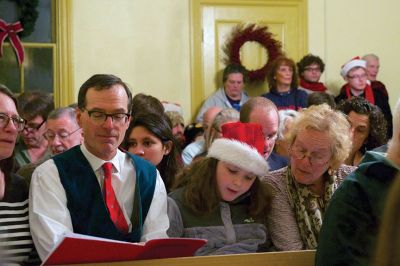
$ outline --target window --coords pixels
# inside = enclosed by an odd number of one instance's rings
[[[7,38],[3,45],[3,56],[0,60],[0,83],[4,84],[17,94],[27,91],[36,90],[53,93],[55,102],[57,106],[63,106],[71,103],[74,99],[72,96],[72,75],[70,55],[70,19],[71,1],[65,0],[39,0],[36,9],[38,16],[36,20],[34,30],[27,36],[20,38],[23,44],[25,52],[25,57],[23,65],[19,66],[13,47],[9,43]],[[13,23],[21,19],[20,10],[15,1],[8,1],[0,1],[0,18],[9,23]]]

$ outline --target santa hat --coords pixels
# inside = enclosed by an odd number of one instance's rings
[[[358,56],[353,58],[350,61],[343,65],[340,73],[343,78],[345,78],[346,77],[348,72],[355,67],[361,67],[365,69],[366,69],[366,61],[359,58],[361,57]]]
[[[215,139],[208,151],[207,157],[211,157],[234,165],[244,170],[255,174],[258,176],[263,176],[267,174],[269,168],[267,163],[263,156],[264,144],[264,137],[261,125],[252,123],[247,123],[236,122],[232,123],[228,123],[221,126],[223,138]]]

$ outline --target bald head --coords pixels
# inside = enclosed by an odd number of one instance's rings
[[[274,112],[278,115],[278,110],[275,104],[270,100],[264,97],[254,97],[249,100],[241,107],[240,114],[240,121],[244,123],[246,123],[250,122],[250,117],[252,112],[256,109],[262,108],[269,111]]]
[[[278,111],[276,106],[273,102],[268,99],[264,97],[254,97],[248,101],[241,107],[240,116],[240,121],[244,123],[256,123],[261,125],[263,130],[264,138],[265,136],[264,155],[265,159],[267,159],[273,150],[277,136],[277,133],[279,125],[279,116]]]

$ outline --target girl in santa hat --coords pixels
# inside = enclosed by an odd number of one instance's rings
[[[259,177],[268,174],[268,166],[262,155],[264,144],[264,139],[261,126],[257,124],[235,122],[222,125],[222,138],[218,139],[213,142],[206,157],[194,162],[181,176],[176,190],[170,193],[168,201],[168,215],[170,220],[169,237],[203,238],[208,240],[207,244],[197,251],[195,255],[209,255],[243,253],[255,252],[268,249],[270,245],[266,227],[266,218],[271,200],[271,195],[268,185],[261,183]]]

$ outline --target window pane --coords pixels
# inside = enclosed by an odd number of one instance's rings
[[[11,90],[15,93],[20,93],[20,70],[16,56],[12,47],[8,45],[4,45],[3,48],[3,56],[0,60],[0,83],[5,85]]]
[[[37,8],[38,16],[35,23],[34,30],[30,35],[23,38],[22,39],[23,42],[35,42],[48,43],[52,42],[52,7],[51,9],[52,1],[50,0],[39,0]],[[0,1],[0,17],[8,23],[13,23],[19,20],[21,15],[18,13],[20,12],[17,7],[17,4],[13,1]],[[41,30],[35,30],[39,28]]]
[[[25,50],[26,62],[24,63],[25,71],[25,83],[24,85],[25,91],[33,90],[37,90],[45,92],[53,93],[53,57],[52,48],[26,48]]]
[[[30,42],[51,43],[52,41],[52,15],[51,0],[39,0],[39,4],[38,5],[37,10],[39,14],[35,24],[35,30],[28,36],[22,39],[23,42]],[[41,30],[36,30],[39,29]]]
[[[10,1],[0,1],[0,18],[2,18],[5,22],[9,23],[13,23],[17,21],[19,18],[17,10],[17,6],[14,2]]]

